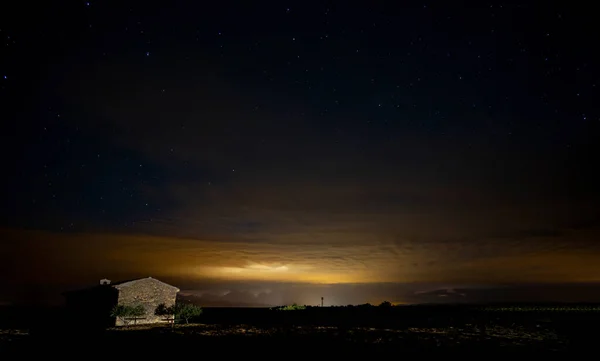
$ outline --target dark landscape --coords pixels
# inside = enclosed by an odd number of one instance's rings
[[[216,352],[221,355],[278,353],[319,357],[331,352],[339,356],[360,352],[392,354],[405,352],[436,353],[458,352],[466,356],[499,352],[583,352],[593,348],[597,334],[595,330],[600,318],[600,305],[547,304],[543,305],[446,305],[382,306],[311,307],[301,310],[286,311],[264,308],[204,308],[204,314],[189,324],[179,323],[173,327],[169,325],[134,325],[104,329],[89,329],[72,327],[63,320],[61,308],[43,309],[23,314],[13,307],[2,309],[1,352],[22,355],[53,355],[76,356],[78,352],[93,350],[98,353],[148,355],[169,354],[172,350],[187,355],[197,352]],[[9,318],[18,314],[25,316]]]
[[[213,360],[243,359],[339,361],[397,359],[436,353],[437,359],[494,359],[506,353],[543,360],[542,353],[569,354],[567,360],[588,359],[597,354],[600,318],[600,83],[597,9],[584,2],[519,2],[236,0],[80,0],[76,1],[0,1],[0,360]]]

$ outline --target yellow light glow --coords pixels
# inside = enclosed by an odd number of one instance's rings
[[[488,284],[493,283],[591,282],[600,280],[599,252],[595,249],[548,249],[544,242],[531,241],[526,252],[518,253],[493,240],[475,245],[463,244],[460,249],[441,244],[436,247],[414,244],[409,248],[403,248],[391,243],[354,241],[346,244],[346,238],[338,242],[333,240],[328,243],[298,243],[264,244],[252,242],[224,242],[205,240],[122,234],[59,234],[37,231],[0,230],[0,238],[8,241],[15,251],[6,253],[6,258],[0,257],[0,263],[6,267],[15,264],[11,254],[25,255],[36,262],[36,272],[28,273],[10,269],[23,282],[36,279],[43,273],[46,281],[53,276],[59,282],[68,277],[79,277],[84,280],[102,275],[118,273],[124,278],[152,274],[158,277],[174,277],[193,280],[272,281],[326,284],[343,283],[384,283],[389,282],[406,283],[411,282]],[[483,243],[486,251],[485,256],[463,259],[463,253],[473,249],[481,249]],[[579,236],[575,232],[570,242],[574,243]]]

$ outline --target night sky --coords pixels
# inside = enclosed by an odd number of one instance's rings
[[[600,128],[597,15],[587,7],[477,2],[475,7],[455,2],[312,2],[308,1],[238,2],[94,0],[4,3],[0,9],[0,114],[1,124],[0,303],[61,302],[60,291],[97,284],[100,278],[118,280],[150,276],[169,282],[208,305],[318,304],[324,295],[326,304],[513,301],[600,301],[600,177],[598,157]]]

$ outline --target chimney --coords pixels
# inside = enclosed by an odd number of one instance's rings
[[[110,280],[106,279],[101,279],[100,281],[100,285],[108,285],[112,282]]]

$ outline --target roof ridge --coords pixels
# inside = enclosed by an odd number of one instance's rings
[[[110,285],[116,288],[120,288],[114,286],[122,286],[126,284],[138,281],[147,279],[151,279],[161,283],[168,286],[176,289],[179,290],[179,288],[157,279],[150,276],[146,277],[145,277],[128,280],[113,283]]]

